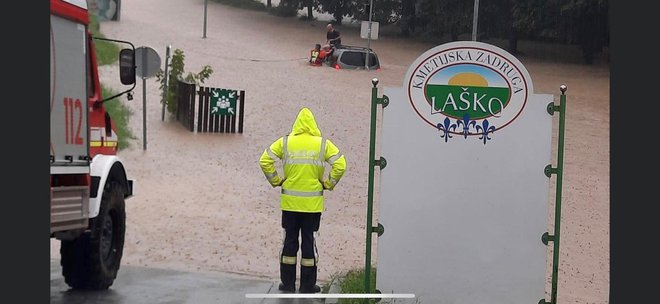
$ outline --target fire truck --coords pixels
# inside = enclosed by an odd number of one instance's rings
[[[90,29],[90,18],[86,0],[50,0],[50,234],[50,238],[60,240],[60,263],[65,281],[72,289],[105,290],[113,284],[120,266],[123,251],[126,219],[125,200],[134,195],[135,182],[128,176],[126,166],[118,156],[118,137],[113,120],[104,106],[105,101],[127,94],[128,100],[132,99],[132,91],[135,86],[135,47],[129,42],[92,36]],[[129,45],[118,53],[119,75],[122,84],[130,88],[116,95],[104,99],[101,92],[94,42],[99,38]]]

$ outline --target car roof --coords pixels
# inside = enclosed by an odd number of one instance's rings
[[[335,49],[337,50],[335,51],[352,50],[360,51],[364,51],[366,52],[367,50],[373,53],[374,53],[373,49],[365,47],[357,46],[345,45],[341,45]]]

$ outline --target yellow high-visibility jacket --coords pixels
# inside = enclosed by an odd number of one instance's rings
[[[281,186],[281,209],[286,211],[307,212],[322,212],[324,208],[323,190],[332,190],[343,175],[346,169],[346,160],[339,150],[329,139],[323,138],[312,113],[308,108],[303,108],[298,114],[290,134],[279,138],[264,151],[260,159],[260,166],[270,184],[274,187]],[[277,158],[283,161],[283,177],[279,176],[274,164]],[[324,165],[327,161],[331,166],[331,170],[328,175],[324,176]]]

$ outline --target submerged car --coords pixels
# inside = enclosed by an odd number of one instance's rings
[[[364,47],[343,45],[335,49],[332,55],[334,58],[334,63],[330,60],[326,60],[325,63],[337,69],[366,69],[367,61],[366,63],[367,54],[369,54],[369,60],[368,64],[370,70],[375,70],[380,69],[380,62],[376,53],[372,49]]]

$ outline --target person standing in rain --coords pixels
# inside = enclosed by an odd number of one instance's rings
[[[307,108],[302,108],[299,112],[290,133],[277,139],[263,153],[259,161],[261,169],[272,187],[281,187],[280,204],[284,234],[283,246],[280,255],[280,279],[279,290],[286,292],[295,292],[297,257],[298,249],[301,249],[299,293],[317,293],[322,289],[316,284],[317,276],[318,253],[315,242],[315,234],[319,230],[321,215],[324,209],[323,191],[334,189],[346,170],[346,161],[344,156],[331,140],[322,136],[312,112]],[[279,175],[274,165],[277,158],[283,161],[283,176]],[[325,176],[325,162],[331,166],[330,172]],[[297,243],[301,235],[301,244]]]

